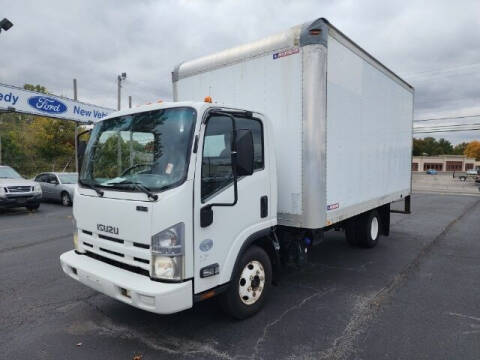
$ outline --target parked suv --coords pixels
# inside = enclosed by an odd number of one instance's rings
[[[25,207],[30,210],[34,210],[39,208],[42,195],[42,191],[40,186],[32,181],[23,178],[12,168],[8,166],[0,166],[0,208],[15,207]]]
[[[41,173],[35,177],[35,181],[40,184],[43,194],[43,199],[48,200],[60,201],[64,206],[68,206],[72,205],[73,196],[75,187],[78,181],[78,177],[77,173],[71,173],[63,172],[61,173],[50,172],[46,173]]]

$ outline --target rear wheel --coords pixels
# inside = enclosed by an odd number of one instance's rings
[[[346,241],[352,246],[358,246],[360,241],[359,234],[359,223],[358,219],[353,219],[349,221],[345,227]]]
[[[349,244],[353,246],[360,246],[366,248],[372,248],[377,245],[381,232],[381,222],[379,214],[377,210],[373,210],[349,220],[345,227],[346,239]]]
[[[235,318],[240,319],[244,319],[253,315],[259,311],[263,305],[270,290],[272,278],[272,268],[270,259],[267,253],[261,248],[257,246],[252,246],[243,254],[241,259],[234,270],[234,274],[229,289],[221,295],[220,301],[225,311]]]
[[[363,221],[361,221],[360,229],[360,243],[359,241],[360,246],[367,248],[372,248],[376,246],[378,242],[380,236],[381,226],[380,217],[378,211],[373,210],[363,216]]]
[[[61,201],[63,206],[70,206],[72,204],[70,196],[67,192],[63,192],[61,197]]]

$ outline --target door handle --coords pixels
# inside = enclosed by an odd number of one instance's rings
[[[264,218],[268,216],[268,196],[265,195],[260,198],[260,212],[261,218]]]

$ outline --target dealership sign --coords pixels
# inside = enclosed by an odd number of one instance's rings
[[[113,109],[105,108],[72,100],[67,98],[60,97],[47,94],[43,94],[8,85],[0,84],[0,110],[7,110],[36,115],[40,115],[88,123],[96,122],[114,111]]]

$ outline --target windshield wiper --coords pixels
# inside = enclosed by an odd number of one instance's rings
[[[112,184],[113,186],[118,185],[133,185],[136,189],[141,191],[147,195],[147,196],[155,201],[159,200],[158,199],[158,195],[152,193],[149,188],[142,184],[142,183],[130,181],[131,180],[123,180],[123,181],[116,183]]]
[[[79,182],[80,184],[95,191],[99,196],[103,197],[104,193],[103,191],[91,184],[80,181]]]

